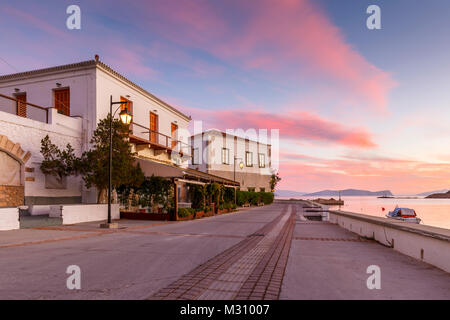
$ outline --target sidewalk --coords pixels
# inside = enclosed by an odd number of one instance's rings
[[[361,238],[356,234],[342,228],[337,225],[326,222],[305,221],[301,219],[302,205],[298,205],[297,210],[298,214],[293,235],[289,259],[285,273],[280,299],[426,299],[450,299],[450,275],[444,271],[420,261],[397,252],[374,241]],[[367,273],[367,267],[377,265],[380,269],[381,289],[368,289],[367,280],[373,273]]]
[[[73,225],[52,226],[5,231],[0,231],[0,248],[23,246],[45,243],[81,239],[128,230],[132,230],[148,228],[161,225],[174,223],[175,222],[131,220],[122,219],[114,221],[119,223],[119,229],[101,229],[99,226],[102,221],[82,223]]]

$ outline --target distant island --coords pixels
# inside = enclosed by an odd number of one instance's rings
[[[393,196],[392,192],[390,190],[386,190],[378,191],[374,192],[366,190],[350,189],[345,189],[340,192],[341,197],[342,196]],[[329,196],[338,197],[339,195],[339,191],[333,190],[325,190],[321,191],[302,195],[304,196],[312,197],[319,196]]]
[[[450,191],[449,191],[445,193],[435,193],[427,196],[424,198],[428,198],[443,199],[450,199]]]
[[[300,197],[306,194],[307,193],[294,191],[288,190],[276,190],[275,195],[277,197]]]
[[[444,189],[440,190],[436,190],[427,192],[420,193],[416,195],[418,196],[421,196],[426,197],[433,194],[443,193],[447,193],[450,189]]]

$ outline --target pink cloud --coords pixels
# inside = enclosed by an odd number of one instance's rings
[[[36,15],[22,10],[18,10],[14,8],[2,6],[2,11],[5,13],[18,19],[23,23],[31,25],[40,30],[44,32],[55,36],[62,37],[67,37],[69,34],[64,33],[61,28],[57,28],[52,25],[43,19],[38,18]]]
[[[339,123],[327,120],[311,113],[303,112],[294,112],[283,114],[277,114],[254,110],[229,109],[225,110],[207,110],[188,107],[178,107],[182,110],[192,115],[194,120],[201,120],[205,122],[204,126],[219,128],[223,130],[230,129],[279,129],[281,138],[296,140],[308,140],[326,143],[333,143],[345,146],[363,148],[372,148],[376,146],[370,133],[361,128],[352,128]]]
[[[378,110],[384,110],[387,104],[389,90],[395,86],[391,75],[368,62],[353,46],[348,43],[339,28],[335,26],[321,9],[310,0],[259,0],[256,6],[254,2],[230,1],[219,7],[212,2],[199,0],[200,1],[157,1],[146,7],[150,10],[155,10],[162,17],[162,21],[156,20],[148,21],[160,32],[173,41],[191,47],[203,49],[222,59],[236,63],[248,68],[269,71],[277,70],[310,77],[316,80],[333,80],[333,86],[345,90],[346,100]],[[227,13],[239,10],[240,14],[232,19],[227,17]]]

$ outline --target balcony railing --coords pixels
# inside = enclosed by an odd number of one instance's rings
[[[1,111],[17,115],[26,118],[42,122],[49,123],[49,109],[35,104],[20,100],[16,98],[0,94],[0,111]]]
[[[132,127],[132,131],[129,135],[131,142],[137,145],[150,145],[151,148],[157,150],[166,150],[170,153],[172,152],[176,152],[184,156],[190,156],[191,150],[190,146],[186,143],[179,140],[175,140],[170,136],[164,134],[150,129],[142,125],[132,122],[131,129]]]

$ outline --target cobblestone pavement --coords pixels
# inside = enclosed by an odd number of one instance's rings
[[[278,299],[284,272],[288,257],[296,211],[296,206],[284,205],[281,212],[274,220],[232,247],[199,266],[176,281],[154,294],[150,299],[196,299],[200,300],[237,299]]]

